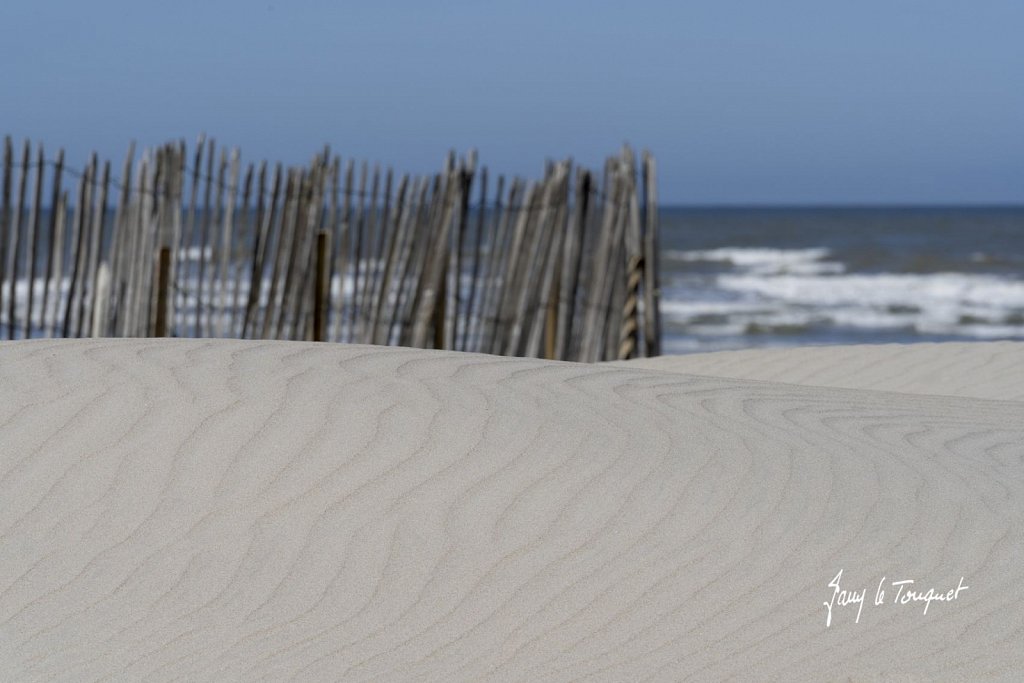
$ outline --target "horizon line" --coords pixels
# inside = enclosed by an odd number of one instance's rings
[[[745,202],[659,202],[659,209],[714,210],[745,210],[828,209],[1001,209],[1024,210],[1024,201],[972,202],[947,202],[895,201],[816,201],[768,202],[763,201]]]

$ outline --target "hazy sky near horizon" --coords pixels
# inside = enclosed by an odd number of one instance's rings
[[[244,158],[304,162],[325,143],[344,156],[380,161],[401,171],[434,172],[449,148],[476,148],[492,172],[538,175],[545,158],[569,157],[596,168],[624,142],[651,149],[658,158],[662,203],[1024,203],[1024,3],[1020,0],[876,0],[670,1],[628,3],[599,0],[392,2],[185,0],[173,3],[54,0],[3,0],[0,13],[5,59],[0,74],[0,132],[65,147],[71,164],[81,166],[92,148],[118,161],[131,138],[147,145],[206,132],[224,144],[241,146]]]

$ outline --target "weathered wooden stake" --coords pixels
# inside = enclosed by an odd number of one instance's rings
[[[168,301],[170,278],[171,250],[167,245],[159,248],[157,270],[157,297],[155,323],[153,337],[166,337],[168,332]]]
[[[24,140],[21,168],[19,177],[18,194],[17,202],[14,213],[14,223],[11,238],[11,274],[8,306],[8,340],[15,339],[15,331],[17,327],[16,310],[17,293],[16,288],[18,278],[20,255],[19,251],[22,229],[22,216],[25,206],[26,184],[29,170],[30,150],[30,141]]]
[[[36,168],[33,203],[28,224],[31,231],[31,238],[28,243],[27,263],[28,267],[28,282],[27,301],[23,332],[23,338],[27,339],[32,336],[34,299],[37,266],[36,262],[41,234],[41,209],[45,159],[42,144],[37,146]]]
[[[52,336],[52,329],[47,322],[47,316],[51,278],[53,273],[55,252],[53,248],[58,222],[58,208],[61,196],[61,188],[64,160],[64,150],[60,149],[57,154],[54,169],[50,208],[50,218],[48,225],[46,244],[47,248],[47,255],[41,306],[40,323],[44,336]],[[56,284],[58,292],[55,296],[59,296],[59,278]]]
[[[660,310],[658,225],[656,178],[656,161],[648,151],[643,151],[644,221],[644,334],[647,357],[661,355],[661,329]]]
[[[317,233],[316,252],[316,274],[313,331],[313,341],[326,341],[327,323],[327,316],[330,281],[330,262],[331,258],[330,241],[330,233],[324,229]]]

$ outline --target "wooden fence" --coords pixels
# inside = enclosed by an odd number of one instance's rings
[[[575,167],[568,161],[548,163],[543,179],[498,178],[492,189],[486,167],[479,168],[473,151],[461,160],[450,154],[441,172],[427,177],[400,176],[322,152],[306,167],[241,163],[238,150],[219,149],[202,136],[190,155],[181,141],[139,154],[131,146],[116,180],[94,153],[82,172],[67,167],[61,150],[51,160],[26,140],[18,156],[9,137],[4,142],[2,196],[0,200],[0,332],[7,338],[109,336],[233,337],[385,344],[588,361],[659,354],[656,181],[654,158],[644,152],[639,163],[629,148],[608,159],[601,174]]]

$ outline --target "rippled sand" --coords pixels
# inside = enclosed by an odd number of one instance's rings
[[[0,345],[0,680],[636,681],[643,680],[1014,680],[1024,668],[1024,412],[1020,344],[813,350],[615,364],[586,365],[419,350],[279,342],[176,340],[19,341]],[[901,579],[939,595],[966,584],[954,600],[892,604]],[[864,606],[840,604],[864,590]]]

